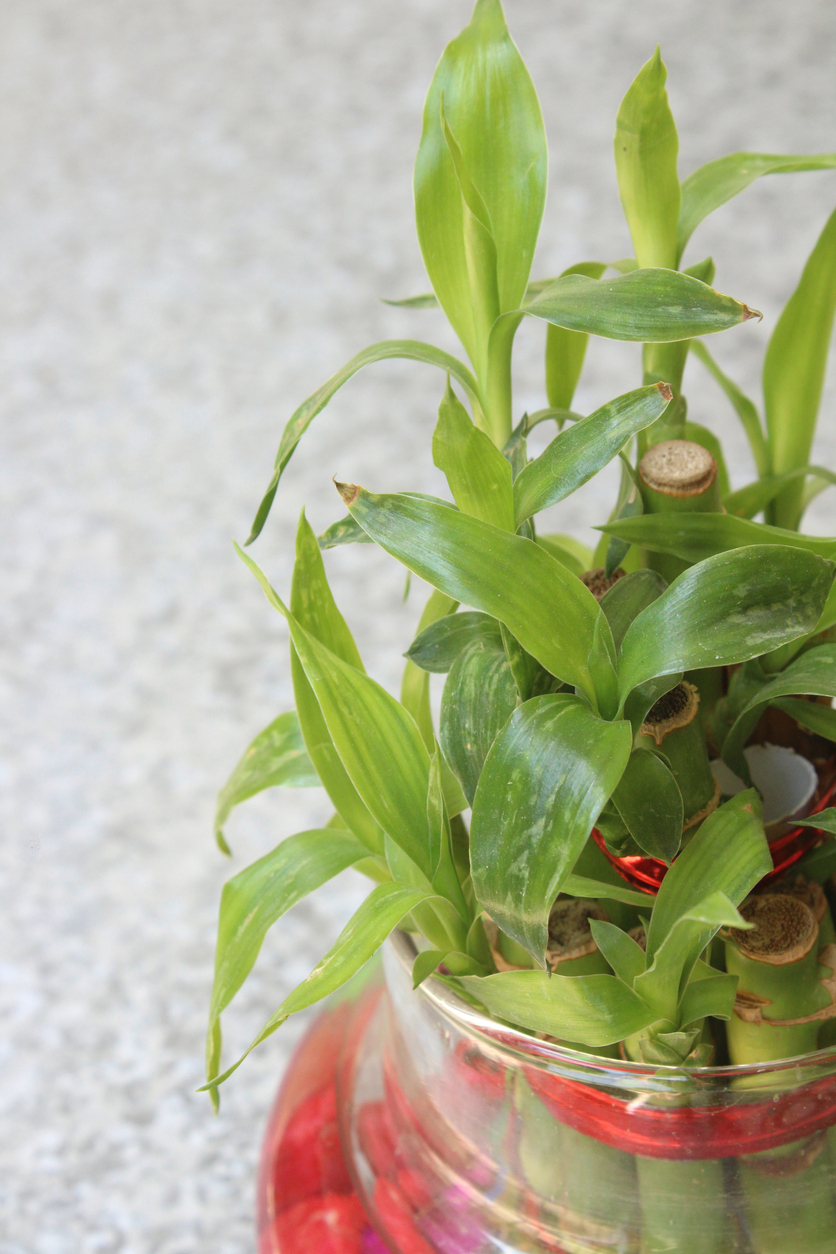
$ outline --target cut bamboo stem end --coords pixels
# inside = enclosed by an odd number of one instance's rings
[[[598,602],[626,573],[620,566],[608,578],[604,567],[599,567],[585,572],[579,577]]]
[[[710,452],[702,446],[687,440],[670,440],[658,443],[650,448],[639,464],[639,475],[644,486],[652,492],[665,497],[683,499],[690,499],[701,496],[710,490],[715,483],[717,475],[717,464]]]
[[[598,949],[590,928],[589,919],[609,920],[608,914],[596,901],[569,897],[557,899],[552,908],[549,921],[549,937],[545,960],[551,972],[565,975],[605,974],[610,972],[610,967]],[[486,920],[485,929],[497,969],[501,972],[531,969],[534,965],[532,958],[518,943],[504,933],[493,920]]]
[[[683,832],[692,830],[717,808],[721,795],[712,773],[699,712],[700,696],[695,684],[683,680],[657,701],[646,716],[638,734],[653,741],[656,748],[661,750],[668,762],[682,794],[684,810]]]
[[[683,680],[657,701],[647,714],[641,728],[641,734],[652,737],[659,748],[667,736],[678,729],[689,726],[697,716],[699,705],[699,694],[695,685]]]
[[[750,932],[731,928],[729,938],[741,956],[750,960],[777,966],[783,966],[797,963],[811,952],[818,938],[818,925],[812,909],[796,895],[765,894],[749,900],[741,909],[741,915],[754,926]]]

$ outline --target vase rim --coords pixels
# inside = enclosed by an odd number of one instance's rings
[[[454,1024],[458,1030],[483,1038],[490,1048],[499,1051],[507,1057],[523,1055],[527,1063],[585,1071],[593,1079],[593,1073],[606,1074],[610,1084],[615,1074],[622,1075],[626,1083],[634,1084],[642,1078],[676,1086],[676,1080],[708,1086],[726,1085],[728,1081],[745,1077],[777,1075],[791,1067],[798,1070],[818,1068],[832,1072],[836,1067],[836,1045],[807,1054],[763,1063],[696,1067],[641,1063],[593,1055],[578,1049],[533,1037],[518,1029],[499,1023],[470,1005],[449,986],[433,975],[422,982],[415,992],[431,1003],[437,1013]],[[411,934],[396,928],[388,938],[387,945],[410,980],[413,962],[418,952]],[[573,978],[555,975],[551,978]],[[799,1075],[795,1083],[802,1082]]]

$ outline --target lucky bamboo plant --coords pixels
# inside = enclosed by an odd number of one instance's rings
[[[831,217],[769,342],[764,367],[765,428],[756,407],[716,365],[702,338],[744,324],[756,311],[714,289],[711,259],[680,269],[691,236],[705,217],[761,175],[836,167],[836,157],[732,153],[679,180],[677,135],[658,49],[627,91],[616,121],[615,167],[635,258],[579,263],[554,279],[529,277],[546,196],[547,140],[535,90],[496,0],[478,0],[469,25],[445,49],[427,96],[415,173],[416,228],[433,293],[397,303],[442,306],[471,364],[418,340],[392,340],[366,348],[299,407],[289,420],[248,543],[260,534],[286,466],[308,425],[361,367],[388,357],[408,357],[441,370],[440,405],[431,448],[452,500],[409,492],[405,472],[392,495],[337,483],[347,513],[318,538],[301,515],[291,591],[283,600],[251,558],[238,550],[287,624],[296,711],[283,714],[254,740],[218,798],[217,838],[233,806],[267,787],[321,785],[336,809],[327,827],[297,834],[226,883],[222,898],[207,1055],[211,1096],[238,1063],[221,1073],[220,1017],[253,966],[266,931],[296,902],[351,865],[373,883],[366,900],[310,976],[278,1007],[250,1048],[353,976],[398,926],[415,937],[414,982],[443,978],[488,1015],[581,1048],[662,1065],[707,1064],[721,1053],[740,1063],[814,1048],[835,1012],[833,928],[821,883],[836,867],[826,845],[801,866],[806,875],[749,898],[774,865],[746,753],[767,711],[778,710],[821,771],[836,737],[836,712],[810,696],[836,697],[835,539],[804,536],[798,530],[806,504],[836,476],[809,462],[836,299],[836,214]],[[399,700],[367,676],[353,638],[328,588],[322,550],[372,541],[434,588],[408,652]],[[719,439],[687,418],[682,375],[690,352],[712,373],[745,425],[759,477],[732,493]],[[586,483],[616,457],[623,481],[595,555],[567,537],[540,534],[536,516]],[[585,417],[571,410],[589,335],[643,343],[643,383]],[[546,323],[545,408],[516,414],[512,390],[513,337],[524,315]],[[625,855],[650,856],[668,867],[657,896],[631,888],[617,870]],[[529,460],[525,438],[543,421],[555,421],[558,434],[540,455]],[[445,675],[439,726],[431,718],[429,685],[431,673]],[[738,778],[736,795],[715,769],[720,755]],[[828,811],[809,822],[836,831]]]

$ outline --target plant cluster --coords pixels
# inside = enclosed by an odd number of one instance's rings
[[[363,350],[290,417],[248,543],[258,537],[293,451],[313,419],[354,372],[384,358],[403,357],[433,365],[446,377],[431,449],[453,499],[336,485],[347,512],[318,539],[302,514],[290,597],[284,602],[249,556],[239,552],[288,626],[296,711],[282,715],[254,740],[219,797],[217,836],[233,806],[266,787],[322,785],[336,810],[326,828],[298,833],[229,881],[223,891],[208,1044],[208,1087],[215,1099],[222,1080],[220,1016],[251,970],[266,931],[294,904],[350,865],[367,874],[374,886],[333,947],[272,1015],[253,1045],[352,977],[397,926],[416,937],[415,984],[433,975],[498,1019],[582,1048],[660,1064],[708,1063],[720,1047],[739,1062],[815,1049],[833,1014],[830,910],[818,887],[836,867],[828,844],[802,863],[803,877],[749,899],[774,866],[746,751],[777,716],[820,768],[836,738],[836,592],[833,587],[836,541],[800,533],[805,507],[836,475],[809,463],[836,300],[836,213],[827,223],[770,340],[763,367],[764,416],[712,359],[704,338],[746,322],[755,311],[715,289],[711,258],[681,268],[692,236],[706,216],[762,175],[836,167],[836,154],[791,157],[735,152],[679,180],[677,135],[658,49],[631,84],[618,111],[615,140],[618,186],[636,255],[616,262],[581,262],[553,279],[529,277],[546,195],[547,143],[538,99],[497,0],[478,0],[469,25],[445,49],[427,96],[414,182],[418,238],[434,293],[398,303],[441,306],[464,348],[469,364],[419,340],[391,340]],[[327,583],[322,550],[372,541],[434,588],[410,648],[399,700],[370,678]],[[688,419],[682,375],[690,354],[709,370],[744,426],[758,471],[755,481],[733,492],[717,436]],[[643,384],[584,417],[571,409],[589,335],[643,344]],[[540,534],[537,515],[587,482],[618,457],[622,484],[595,554],[566,536]],[[518,417],[512,395],[513,337],[524,316],[546,323],[545,408]],[[641,854],[669,867],[656,897],[630,887],[613,865]],[[529,459],[526,438],[542,422],[554,422],[557,434],[540,455]],[[431,674],[446,675],[437,729],[428,700]],[[739,780],[733,789],[711,761],[720,758]],[[828,810],[815,827],[836,832]]]

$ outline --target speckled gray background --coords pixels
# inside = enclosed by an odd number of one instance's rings
[[[212,795],[250,736],[290,704],[284,629],[234,555],[265,483],[282,424],[295,404],[356,350],[372,340],[409,333],[449,344],[439,316],[388,309],[377,300],[426,288],[412,225],[410,173],[424,92],[443,44],[467,18],[470,0],[304,0],[1,0],[0,12],[0,400],[2,404],[2,873],[0,1247],[4,1254],[237,1254],[252,1249],[253,1177],[260,1135],[277,1078],[303,1024],[288,1024],[227,1085],[220,1120],[197,1095],[218,890],[229,869],[211,844]],[[610,146],[615,109],[631,77],[661,39],[682,139],[681,171],[731,149],[818,151],[836,148],[836,16],[829,0],[714,0],[675,5],[668,0],[508,0],[509,18],[542,97],[552,149],[549,204],[535,273],[553,273],[578,258],[623,256],[630,248],[618,208]],[[318,421],[302,446],[255,555],[286,590],[293,529],[302,501],[318,527],[338,516],[332,473],[381,489],[437,487],[428,447],[441,381],[428,367],[389,363],[358,377]],[[836,197],[836,174],[766,180],[702,227],[690,257],[714,252],[719,285],[767,313],[715,345],[719,356],[753,392],[765,337]],[[239,1049],[336,934],[363,889],[348,875],[288,917],[227,1019],[228,1049]],[[374,675],[394,685],[420,600],[401,606],[402,573],[367,548],[330,555],[332,581]],[[329,811],[319,793],[260,797],[229,822],[235,869]],[[595,343],[579,408],[636,385],[637,350]],[[518,405],[540,406],[542,329],[527,325],[519,335]],[[582,536],[604,514],[611,481],[605,476],[559,512],[558,524]],[[727,409],[693,363],[692,412],[741,445]],[[836,460],[833,382],[819,457]],[[812,524],[829,529],[825,496]]]

